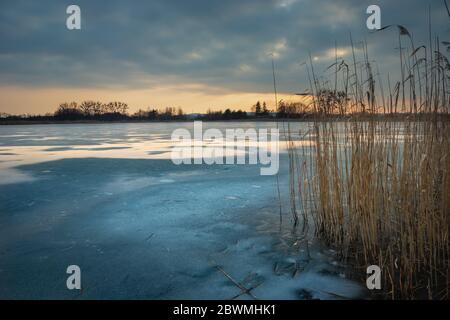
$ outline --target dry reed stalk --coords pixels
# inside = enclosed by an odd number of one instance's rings
[[[309,148],[309,155],[305,155],[305,148],[299,150],[291,140],[289,144],[291,203],[294,216],[301,210],[304,226],[308,224],[308,217],[312,217],[314,224],[314,234],[339,250],[343,259],[353,266],[365,276],[365,267],[376,263],[382,270],[385,297],[406,299],[419,298],[449,298],[450,232],[450,128],[448,119],[450,95],[448,88],[450,64],[440,51],[437,40],[434,54],[429,54],[425,46],[415,48],[411,40],[411,48],[400,49],[400,56],[401,83],[397,82],[391,91],[389,75],[389,97],[381,100],[390,102],[390,106],[379,106],[377,100],[380,95],[377,91],[366,44],[364,48],[363,66],[360,70],[351,38],[353,63],[335,62],[336,72],[342,72],[342,83],[336,83],[340,78],[335,74],[334,94],[340,86],[345,90],[346,113],[354,113],[350,120],[343,122],[327,121],[326,113],[323,120],[313,123],[311,142],[315,145]],[[310,58],[312,75],[308,72],[313,98],[313,110],[329,110],[329,105],[324,106],[320,93],[327,85],[318,81]],[[406,99],[409,95],[409,113],[400,121],[393,121],[388,118],[377,120],[380,110],[386,110],[390,113],[397,108],[400,96],[402,110],[406,110]],[[398,26],[400,48],[402,35],[412,38],[405,27]],[[371,115],[361,119],[354,112]]]

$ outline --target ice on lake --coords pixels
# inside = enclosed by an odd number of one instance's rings
[[[7,299],[237,299],[325,299],[356,298],[364,295],[364,288],[345,277],[345,267],[338,263],[334,252],[314,241],[308,245],[310,256],[306,255],[305,246],[291,231],[289,201],[287,155],[281,152],[279,179],[282,197],[283,225],[279,225],[279,203],[275,176],[261,176],[259,165],[174,165],[170,159],[172,144],[170,137],[174,129],[182,127],[190,129],[193,123],[159,123],[131,124],[93,124],[6,126],[0,127],[0,298]],[[273,122],[214,122],[203,125],[223,130],[230,128],[275,127]],[[66,289],[66,268],[70,265],[80,265],[82,276],[82,291]],[[229,277],[249,290],[250,294],[243,292]],[[305,130],[306,124],[298,124],[298,130]]]

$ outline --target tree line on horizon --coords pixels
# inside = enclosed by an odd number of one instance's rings
[[[216,110],[208,109],[205,114],[197,114],[189,115],[184,112],[182,108],[167,107],[162,109],[153,108],[141,109],[131,114],[129,112],[129,107],[127,103],[116,101],[107,103],[103,103],[99,101],[88,100],[81,103],[73,102],[66,102],[59,104],[55,112],[42,115],[13,115],[2,113],[0,115],[0,120],[29,120],[36,121],[40,120],[49,121],[76,121],[85,120],[108,121],[135,120],[152,120],[156,121],[173,120],[186,120],[194,118],[201,120],[231,120],[261,118],[272,118],[299,117],[304,114],[307,108],[304,104],[296,102],[289,102],[279,101],[277,110],[272,110],[268,108],[266,102],[257,101],[252,107],[250,113],[241,109],[233,110],[229,108],[222,110]]]
[[[222,120],[259,119],[271,118],[276,119],[291,119],[323,117],[339,117],[358,114],[392,116],[400,116],[405,114],[396,112],[384,113],[348,110],[349,96],[344,92],[325,89],[321,89],[313,96],[306,93],[297,95],[310,97],[312,101],[308,103],[298,102],[279,101],[275,110],[269,109],[265,101],[258,101],[251,108],[251,113],[241,109],[233,110],[229,108],[222,110],[214,110],[210,109],[204,114],[186,114],[182,108],[167,107],[162,109],[154,108],[140,109],[130,115],[127,103],[118,101],[103,103],[99,101],[87,100],[79,104],[75,102],[66,102],[59,104],[55,112],[44,115],[11,115],[4,113],[0,113],[0,121],[4,122],[13,121],[81,121],[85,120],[100,121],[124,121],[128,120],[151,121],[188,120],[194,119],[203,120]]]

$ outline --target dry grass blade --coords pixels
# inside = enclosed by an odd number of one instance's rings
[[[240,296],[244,294],[247,294],[256,300],[257,298],[251,293],[251,289],[252,290],[258,286],[259,286],[259,284],[256,286],[251,288],[247,288],[237,281],[230,275],[220,267],[216,265],[216,269],[219,271],[227,278],[237,287],[241,290],[241,293],[234,298],[233,299]]]

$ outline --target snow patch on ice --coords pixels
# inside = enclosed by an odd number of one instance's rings
[[[0,170],[0,185],[14,184],[17,183],[30,182],[36,180],[36,178],[29,174],[13,168],[9,168],[11,169],[4,169]]]

